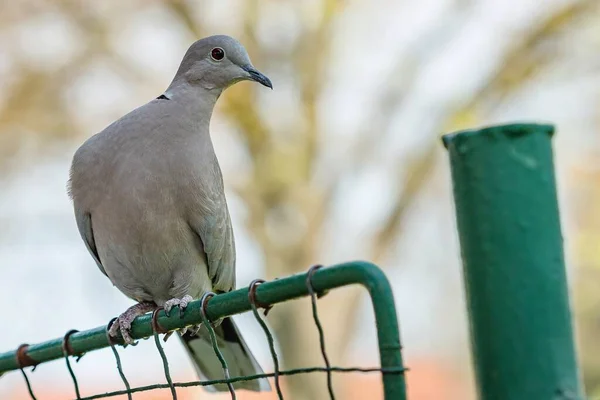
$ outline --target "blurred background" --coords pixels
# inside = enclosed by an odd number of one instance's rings
[[[557,124],[554,143],[566,252],[580,353],[588,395],[600,395],[600,151],[600,1],[532,0],[333,0],[79,1],[19,0],[0,4],[0,300],[5,311],[0,332],[0,351],[61,336],[68,330],[101,326],[132,304],[99,272],[79,236],[65,188],[72,154],[84,140],[132,109],[160,95],[171,80],[188,45],[206,35],[221,33],[235,36],[246,46],[255,65],[273,80],[275,91],[241,82],[221,96],[212,123],[212,136],[224,175],[238,249],[238,288],[256,278],[272,279],[305,270],[311,264],[367,259],[382,266],[393,283],[401,327],[410,399],[459,400],[474,399],[459,251],[454,219],[448,163],[439,139],[442,132],[524,119]],[[360,289],[335,290],[319,302],[332,364],[370,366],[378,363],[373,317],[368,298]],[[276,306],[269,317],[285,367],[323,365],[308,301],[298,301]],[[89,353],[74,367],[84,396],[123,388],[110,350]],[[124,369],[132,386],[165,382],[161,361],[152,341],[121,351]],[[72,398],[74,391],[63,360],[42,365],[30,376],[35,393],[42,399]],[[345,399],[381,399],[379,375],[336,376],[337,397]],[[292,377],[283,382],[289,399],[326,399],[325,375]],[[250,314],[237,317],[248,342],[266,370],[273,370],[264,335]],[[196,379],[177,339],[165,343],[175,381]],[[11,372],[0,379],[0,399],[28,399],[22,375]],[[181,399],[216,398],[197,388],[178,390]],[[138,399],[169,399],[167,390],[134,395]],[[240,399],[276,398],[243,394]]]

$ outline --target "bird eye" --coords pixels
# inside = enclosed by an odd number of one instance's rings
[[[211,58],[216,61],[219,61],[223,59],[225,55],[225,53],[223,49],[218,47],[211,49]]]

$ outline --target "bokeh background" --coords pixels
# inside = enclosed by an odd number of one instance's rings
[[[272,279],[304,270],[310,265],[368,258],[383,267],[394,285],[412,400],[462,400],[474,398],[459,254],[446,155],[439,140],[441,133],[495,123],[527,120],[556,123],[558,130],[554,143],[568,267],[582,365],[588,395],[600,395],[600,123],[600,2],[589,0],[383,0],[334,0],[78,1],[20,0],[0,3],[0,299],[2,307],[0,350],[62,336],[70,328],[86,329],[104,324],[131,304],[97,269],[80,239],[65,188],[70,160],[76,148],[87,138],[132,109],[158,96],[168,85],[187,47],[199,37],[222,32],[236,37],[246,46],[256,66],[274,80],[274,92],[250,83],[240,83],[222,95],[212,122],[212,136],[223,171],[238,245],[238,284],[241,288],[257,277]],[[360,289],[334,291],[319,302],[333,364],[369,366],[378,362],[372,312],[367,297]],[[322,365],[308,302],[298,301],[276,307],[268,317],[286,367]],[[123,388],[111,352],[106,350],[88,354],[74,367],[84,396]],[[161,362],[152,341],[121,352],[125,371],[133,386],[164,381]],[[43,399],[73,398],[73,388],[63,360],[40,366],[30,377],[36,394]],[[381,399],[378,375],[336,377],[339,399]],[[325,399],[325,375],[290,378],[283,383],[290,399]],[[250,314],[237,319],[257,356],[267,371],[272,367],[264,335]],[[168,341],[166,348],[175,381],[196,379],[177,339]],[[0,399],[28,399],[20,373],[10,373],[0,378]],[[214,398],[199,389],[179,389],[180,399]],[[139,399],[169,399],[167,390],[135,395]],[[240,396],[244,399],[266,399],[274,396]]]

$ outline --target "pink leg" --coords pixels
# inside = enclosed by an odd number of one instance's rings
[[[137,317],[155,309],[157,307],[155,303],[151,302],[141,302],[135,305],[134,305],[121,314],[112,325],[109,332],[110,336],[116,337],[119,331],[126,344],[133,344],[134,341],[130,334],[131,324]]]

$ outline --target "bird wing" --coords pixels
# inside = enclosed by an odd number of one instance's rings
[[[216,200],[210,200],[204,199],[202,207],[197,207],[195,212],[190,217],[188,222],[192,230],[199,238],[202,244],[203,250],[206,255],[208,268],[208,273],[213,285],[213,290],[218,291],[231,291],[235,286],[235,264],[236,258],[234,238],[228,209],[224,195],[218,196]]]
[[[91,214],[83,212],[76,210],[75,215],[78,229],[83,240],[88,250],[94,259],[101,272],[105,275],[108,276],[105,270],[100,261],[96,246],[92,227],[92,223]]]

